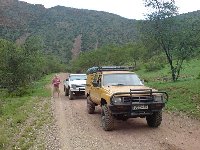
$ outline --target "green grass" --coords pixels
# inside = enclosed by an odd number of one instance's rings
[[[40,147],[40,149],[45,149],[44,145],[44,141],[42,141],[44,137],[42,138],[43,135],[38,134],[39,130],[43,128],[45,124],[50,124],[52,121],[51,109],[50,104],[50,94],[51,96],[50,90],[46,88],[46,85],[50,83],[52,76],[53,75],[49,75],[34,83],[32,87],[28,90],[27,94],[22,97],[8,97],[5,92],[1,92],[4,96],[0,98],[0,125],[1,123],[0,130],[0,149],[14,149],[18,148],[23,149],[27,149]],[[41,138],[40,142],[37,141],[38,138]]]
[[[141,70],[137,72],[141,77],[142,78],[147,80],[149,82],[145,84],[151,87],[153,87],[162,91],[167,91],[169,95],[169,100],[166,107],[168,111],[183,112],[190,116],[200,119],[200,79],[198,79],[198,77],[200,73],[200,69],[199,64],[200,64],[200,60],[196,59],[191,61],[186,62],[183,66],[183,70],[181,71],[180,78],[177,82],[173,82],[170,80],[171,76],[169,72],[169,67],[166,66],[164,69],[158,71],[152,72],[146,72],[143,70]],[[167,77],[168,81],[163,81],[163,78]]]

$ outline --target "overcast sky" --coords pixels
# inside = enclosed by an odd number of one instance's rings
[[[131,19],[145,19],[144,14],[148,12],[147,11],[145,7],[144,8],[143,0],[22,0],[20,1],[25,1],[32,4],[42,4],[47,8],[49,8],[58,5],[69,7],[78,8],[80,8],[92,10],[104,11],[120,15],[120,16]],[[193,11],[200,10],[200,0],[175,0],[176,4],[179,8],[179,13],[185,13]]]

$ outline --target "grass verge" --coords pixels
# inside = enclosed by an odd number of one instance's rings
[[[46,85],[50,83],[52,76],[53,75],[49,75],[34,83],[33,88],[29,89],[28,94],[22,97],[0,97],[0,125],[1,123],[0,130],[0,149],[8,149],[6,150],[13,149],[45,149],[45,135],[42,130],[48,130],[48,125],[52,123],[53,117],[52,119],[51,109],[50,90],[46,88]]]
[[[169,95],[169,100],[166,107],[167,110],[177,112],[183,112],[188,115],[198,119],[200,119],[200,78],[198,77],[200,73],[200,69],[199,66],[200,60],[196,59],[197,60],[194,59],[184,64],[183,69],[180,75],[180,79],[176,82],[174,82],[170,81],[171,76],[170,78],[169,68],[165,67],[164,69],[158,71],[146,72],[143,70],[138,71],[138,74],[143,78],[148,81],[147,85],[151,87],[153,87],[160,90],[161,91],[166,91]]]

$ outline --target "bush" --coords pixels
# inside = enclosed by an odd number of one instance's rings
[[[38,80],[39,79],[43,76],[50,73],[55,72],[65,71],[65,64],[61,63],[61,61],[56,57],[52,55],[48,55],[43,52],[43,49],[41,45],[41,41],[34,37],[32,37],[27,40],[24,45],[18,46],[15,43],[1,39],[0,40],[0,88],[4,88],[7,89],[8,93],[19,96],[26,94],[26,90],[29,85],[34,81]]]
[[[165,56],[161,55],[155,55],[149,59],[147,59],[146,64],[144,66],[147,72],[148,71],[155,71],[160,70],[164,68],[166,63],[166,59]]]
[[[146,71],[155,71],[160,70],[164,68],[164,64],[155,62],[151,62],[147,63],[145,65],[144,64]]]
[[[200,79],[200,72],[197,77],[197,79]]]

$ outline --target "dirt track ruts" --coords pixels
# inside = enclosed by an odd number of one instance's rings
[[[115,120],[115,130],[110,132],[104,131],[101,126],[100,115],[101,110],[100,107],[96,107],[95,114],[88,114],[86,107],[86,101],[85,97],[78,97],[74,100],[69,100],[68,97],[64,96],[63,85],[61,85],[61,94],[60,98],[54,98],[52,101],[53,109],[56,122],[55,122],[58,129],[58,135],[61,145],[61,150],[131,150],[196,150],[200,150],[200,122],[187,117],[173,114],[165,113],[163,115],[163,119],[162,123],[160,127],[155,129],[148,127],[145,119],[138,118],[134,119],[130,119],[127,121],[121,121]],[[66,78],[67,74],[63,73],[59,75],[62,81]]]

